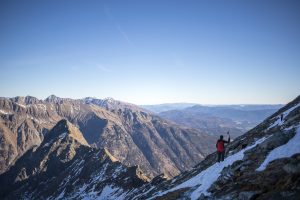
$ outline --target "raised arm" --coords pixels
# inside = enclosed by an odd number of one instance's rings
[[[223,140],[225,144],[226,143],[230,143],[230,134],[227,141]]]
[[[226,141],[226,143],[230,143],[230,135],[228,130],[227,132],[228,137],[228,141]]]

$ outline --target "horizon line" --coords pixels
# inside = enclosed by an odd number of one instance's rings
[[[69,97],[62,97],[52,94],[44,98],[42,98],[31,95],[26,95],[24,96],[20,95],[8,97],[2,96],[0,98],[7,98],[9,99],[19,97],[33,97],[38,99],[39,100],[45,100],[51,96],[54,96],[58,98],[64,99],[81,100],[86,98],[101,99],[99,100],[111,99],[122,102],[127,103],[133,104],[139,106],[154,106],[176,104],[190,104],[206,106],[232,106],[237,105],[241,106],[262,105],[285,105],[290,102],[297,97],[294,98],[286,103],[241,103],[199,103],[182,101],[174,102],[153,103],[141,103],[143,104],[138,103],[134,103],[127,101],[122,100],[107,96],[108,97],[102,97],[104,98],[93,96],[87,96],[79,98]]]

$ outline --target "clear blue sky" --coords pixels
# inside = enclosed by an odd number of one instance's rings
[[[189,1],[162,0],[124,1],[80,1],[74,0],[28,1],[0,0],[0,95],[9,97],[31,95],[42,99],[52,94],[63,97],[79,98],[90,96],[101,98],[109,97],[137,104],[151,104],[171,102],[190,102],[208,104],[267,103],[286,103],[300,94],[300,1],[281,0],[259,1],[254,0],[225,1],[221,0]]]

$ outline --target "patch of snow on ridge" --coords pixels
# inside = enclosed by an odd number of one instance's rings
[[[298,128],[294,137],[290,139],[287,143],[272,150],[268,155],[264,161],[260,166],[260,167],[255,170],[257,171],[261,171],[265,170],[267,166],[270,162],[281,158],[290,157],[294,155],[295,154],[300,153],[300,147],[299,143],[300,139],[300,128]]]
[[[47,147],[51,144],[47,143],[46,143],[42,146],[45,147]]]
[[[59,199],[63,199],[65,192],[65,190],[63,190],[56,199],[58,200]]]
[[[11,113],[9,113],[4,111],[5,110],[0,110],[0,113],[7,115]]]
[[[65,138],[67,134],[66,132],[64,133],[63,133],[60,135],[59,136],[60,139]]]
[[[110,186],[105,186],[102,191],[99,197],[96,198],[99,199],[116,199],[118,198],[114,195],[118,190],[118,188],[113,188]]]
[[[81,195],[77,196],[81,199],[86,200],[93,200],[91,199],[100,200],[123,200],[124,198],[123,190],[117,187],[113,188],[112,186],[108,185],[105,186],[100,194],[94,190],[86,192],[87,185],[84,185],[83,187],[79,189],[79,194]]]
[[[263,142],[268,138],[265,137],[258,140],[252,145],[247,147],[236,153],[232,155],[227,157],[224,161],[220,163],[216,163],[205,170],[204,170],[197,175],[175,187],[161,193],[160,193],[150,199],[153,199],[154,197],[161,196],[167,193],[183,188],[198,187],[192,192],[191,197],[192,200],[197,199],[199,198],[201,194],[208,195],[210,194],[207,191],[210,187],[219,177],[220,176],[223,169],[231,165],[236,161],[241,160],[244,158],[244,152],[251,149],[255,147],[259,144]]]
[[[299,106],[300,106],[300,103],[297,104],[289,109],[282,113],[283,115],[284,116],[282,122],[281,120],[281,116],[280,116],[281,114],[277,116],[276,117],[277,120],[268,128],[268,130],[278,125],[279,126],[280,126],[284,123],[285,119],[285,118],[288,114]]]

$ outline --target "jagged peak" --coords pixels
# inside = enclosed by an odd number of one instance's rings
[[[90,146],[89,145],[78,128],[72,124],[67,120],[66,119],[62,119],[56,124],[46,136],[44,142],[52,142],[57,140],[58,139],[66,137],[71,137],[83,145],[88,146]]]
[[[45,100],[46,102],[57,103],[61,101],[61,98],[56,96],[52,94],[53,95],[48,96]]]
[[[41,101],[41,100],[38,99],[38,98],[31,96],[27,95],[24,100],[26,104],[26,105],[31,104],[37,103]]]
[[[100,103],[111,103],[120,102],[111,97],[107,97],[103,99],[100,99],[96,97],[86,97],[82,99],[84,102],[89,103],[93,102]]]
[[[82,102],[89,103],[90,103],[96,99],[98,98],[95,97],[86,97],[82,99],[84,101]]]
[[[25,97],[23,96],[17,96],[15,97],[9,98],[11,101],[22,106],[23,106],[27,105],[25,103]]]
[[[115,102],[117,101],[113,98],[111,97],[107,97],[103,99],[103,101],[110,102],[110,103]]]
[[[15,103],[19,105],[20,106],[25,106],[30,104],[34,104],[39,102],[41,101],[37,98],[32,96],[30,96],[26,95],[28,96],[23,97],[25,96],[18,96],[10,98],[8,99]]]
[[[103,99],[99,99],[95,97],[87,97],[82,99],[81,98],[81,102],[83,102],[87,104],[94,104],[98,106],[102,107],[106,109],[112,110],[121,109],[127,108],[137,110],[141,110],[145,111],[145,110],[133,104],[125,102],[118,100],[115,99],[111,97],[107,97]]]
[[[110,110],[127,109],[125,108],[131,109],[136,111],[137,110],[145,110],[133,104],[125,102],[118,100],[115,99],[110,97],[107,97],[103,99],[99,99],[91,98],[85,99],[85,103],[92,104],[90,103],[97,105],[106,109]]]
[[[19,101],[24,101],[25,97],[23,96],[16,96],[9,99],[12,99],[10,100]]]
[[[79,100],[68,98],[63,98],[53,95],[51,95],[44,100],[44,101],[50,103],[61,103],[74,101],[75,102]]]
[[[124,103],[120,101],[114,99],[110,97],[105,98],[103,99],[99,99],[91,97],[88,97],[83,99],[84,103],[89,104],[94,104],[104,108],[109,109],[119,107],[126,104],[127,103]]]
[[[49,96],[45,99],[49,99],[60,98],[55,95],[53,94]]]

